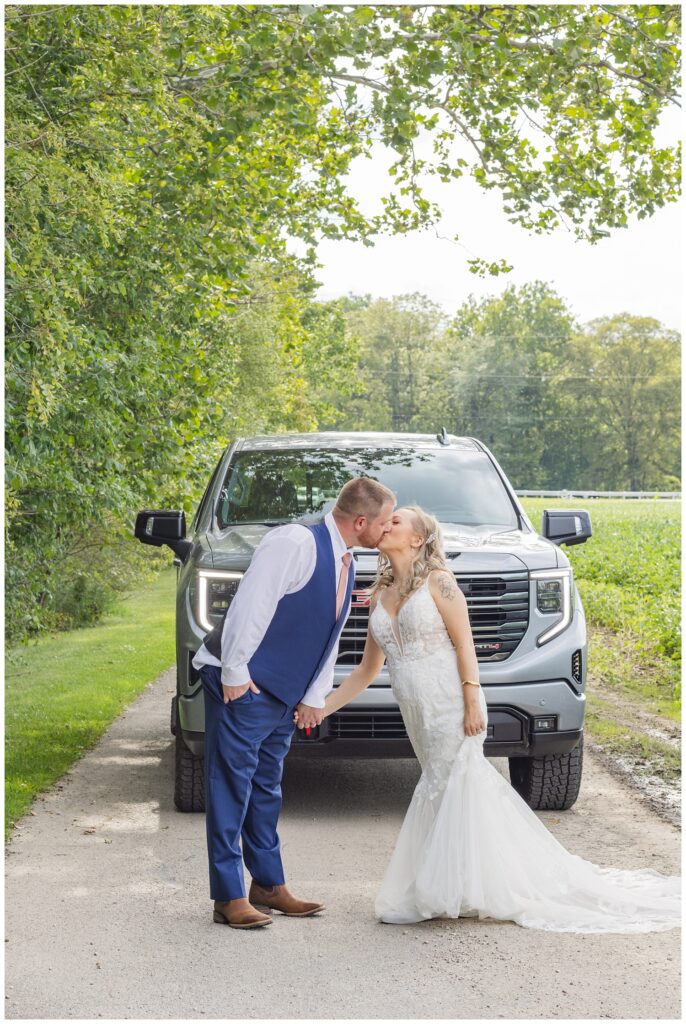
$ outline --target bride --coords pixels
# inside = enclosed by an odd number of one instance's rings
[[[326,700],[325,718],[346,704],[375,680],[386,658],[393,691],[422,770],[375,903],[376,916],[383,922],[401,924],[439,917],[475,917],[514,921],[524,927],[563,932],[638,932],[670,929],[680,925],[680,878],[661,875],[652,869],[628,870],[601,867],[568,852],[483,754],[488,708],[478,680],[478,668],[465,599],[444,559],[438,522],[417,506],[409,506],[394,513],[391,527],[379,544],[379,570],[371,590],[370,623],[362,662]]]

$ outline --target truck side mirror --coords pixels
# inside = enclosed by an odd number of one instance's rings
[[[185,515],[182,510],[165,511],[161,510],[143,510],[137,514],[134,535],[143,543],[158,546],[167,545],[184,561],[192,547],[192,542],[186,539],[186,528]]]
[[[558,545],[565,544],[570,545],[584,543],[592,534],[590,515],[586,510],[566,510],[556,509],[554,510],[544,510],[542,520],[542,536]]]

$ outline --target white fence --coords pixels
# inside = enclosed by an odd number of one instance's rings
[[[681,492],[664,492],[602,491],[580,490],[574,489],[557,491],[543,490],[516,489],[515,493],[519,496],[530,497],[546,497],[567,498],[571,497],[592,498],[648,499],[656,499],[675,500],[681,498]]]

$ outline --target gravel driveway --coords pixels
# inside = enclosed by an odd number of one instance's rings
[[[373,897],[418,776],[415,762],[292,762],[287,765],[281,832],[289,881],[296,894],[325,899],[328,910],[318,919],[287,919],[278,915],[269,928],[245,933],[211,923],[203,815],[177,814],[172,805],[173,748],[167,725],[174,678],[171,670],[152,683],[95,747],[23,818],[6,849],[6,1018],[20,1018],[586,1018],[679,1019],[679,931],[652,934],[587,936],[538,932],[509,923],[443,920],[402,927],[377,924],[372,915]],[[591,756],[587,757],[581,798],[570,812],[541,812],[540,818],[570,850],[601,864],[679,872],[680,832],[656,816]]]

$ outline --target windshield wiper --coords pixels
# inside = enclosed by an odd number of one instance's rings
[[[248,521],[230,522],[225,524],[224,528],[251,525],[273,526],[286,524],[293,521],[289,519],[282,519],[280,520],[258,521]]]

